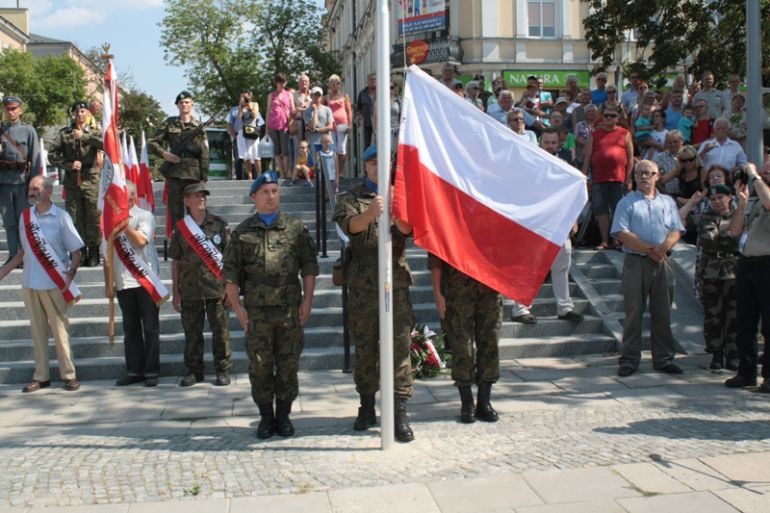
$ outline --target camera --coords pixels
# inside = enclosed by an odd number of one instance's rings
[[[243,103],[247,103],[246,104],[250,103],[251,99],[249,96],[245,95],[241,97],[243,98],[242,99]]]
[[[733,171],[733,183],[739,181],[743,184],[748,184],[749,180],[748,172],[744,166],[738,166]]]

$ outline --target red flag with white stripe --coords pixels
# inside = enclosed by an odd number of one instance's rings
[[[433,253],[459,270],[516,301],[529,305],[537,294],[554,259],[587,201],[585,177],[573,167],[517,136],[508,128],[461,98],[413,65],[407,74],[398,149],[398,166],[393,206],[394,215],[414,226],[414,243]]]
[[[153,190],[153,184],[152,175],[150,169],[148,154],[146,140],[144,131],[142,131],[142,142],[141,155],[139,161],[139,182],[143,184],[143,196],[139,196],[140,207],[153,212],[155,211],[155,202]]]

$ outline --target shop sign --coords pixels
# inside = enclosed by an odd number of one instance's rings
[[[542,77],[544,81],[544,89],[554,89],[566,87],[566,76],[573,75],[577,77],[579,87],[589,87],[590,83],[590,75],[588,71],[580,70],[571,71],[557,70],[559,71],[541,70],[508,70],[503,72],[503,78],[509,87],[525,88],[527,84],[527,78],[530,76]]]
[[[409,64],[422,64],[426,59],[428,55],[430,47],[424,40],[414,40],[407,45],[406,50],[406,57]]]
[[[446,29],[448,17],[447,14],[447,4],[446,0],[402,0],[398,2],[397,13],[399,35],[404,35]]]

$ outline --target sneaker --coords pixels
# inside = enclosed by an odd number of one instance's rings
[[[512,316],[512,321],[521,323],[526,324],[533,325],[537,323],[537,318],[530,313],[522,315],[516,316]]]
[[[188,387],[200,382],[204,379],[203,375],[198,375],[191,373],[182,378],[180,382],[180,386],[184,387]]]
[[[559,315],[558,318],[562,320],[566,320],[573,323],[579,323],[583,321],[585,317],[581,314],[572,310],[563,315]]]

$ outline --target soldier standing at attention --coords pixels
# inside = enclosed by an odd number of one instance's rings
[[[181,314],[185,337],[184,361],[189,373],[181,379],[180,385],[186,387],[204,380],[203,341],[204,319],[207,315],[212,332],[212,346],[217,386],[225,386],[230,384],[229,370],[231,366],[231,341],[229,331],[229,314],[224,302],[224,286],[222,274],[223,255],[230,233],[227,221],[206,211],[207,197],[211,194],[202,183],[187,186],[184,191],[184,204],[191,213],[177,223],[171,241],[169,253],[172,260],[173,308]]]
[[[348,271],[349,308],[353,314],[349,316],[349,328],[355,343],[356,365],[354,377],[361,404],[354,425],[355,430],[366,430],[377,422],[375,414],[375,395],[379,387],[378,240],[378,218],[385,208],[382,197],[378,195],[377,172],[377,145],[371,145],[365,150],[363,157],[367,178],[366,182],[355,186],[346,195],[341,195],[332,218],[350,239],[351,259]],[[409,287],[412,281],[405,253],[406,238],[412,231],[411,226],[396,218],[391,226],[393,261],[393,346],[394,350],[395,436],[400,442],[411,442],[415,437],[409,424],[406,409],[407,402],[412,394],[412,371],[409,353],[414,317],[409,295]]]
[[[281,436],[293,436],[294,428],[289,418],[292,403],[298,394],[298,372],[300,356],[304,346],[303,327],[310,315],[316,278],[319,273],[315,245],[306,228],[301,222],[280,212],[280,189],[275,172],[266,172],[254,181],[250,190],[250,196],[255,204],[257,213],[240,224],[234,231],[226,249],[224,261],[224,275],[227,298],[235,312],[245,333],[247,353],[250,361],[249,374],[253,399],[259,409],[261,418],[257,431],[257,437],[262,439],[271,438],[275,432]],[[239,297],[239,281],[242,276],[244,281],[245,308],[241,305]],[[302,275],[302,286],[297,276]]]
[[[433,254],[429,254],[428,259],[436,305],[441,318],[445,320],[447,335],[452,342],[452,377],[459,391],[461,402],[460,420],[464,423],[472,423],[477,419],[488,422],[498,421],[498,415],[490,403],[492,385],[499,379],[499,356],[498,345],[503,312],[501,295],[495,291],[444,262]],[[475,382],[478,388],[478,396],[475,411],[472,386]],[[445,274],[446,284],[445,295],[441,291],[442,272]],[[474,353],[474,340],[476,349]]]
[[[167,193],[168,197],[167,214],[171,216],[172,227],[185,215],[183,192],[186,186],[197,183],[204,183],[208,181],[209,159],[209,151],[205,133],[199,122],[193,119],[192,114],[194,103],[191,93],[184,91],[177,95],[176,103],[180,115],[169,117],[148,142],[149,151],[165,160],[159,171],[167,179]]]
[[[19,220],[23,211],[30,206],[27,197],[27,183],[31,177],[40,173],[40,154],[39,139],[34,128],[21,121],[22,109],[22,100],[14,96],[7,96],[2,99],[5,121],[0,128],[0,212],[6,232],[9,254],[8,261],[12,259],[20,249],[19,228]]]
[[[85,267],[94,267],[99,265],[99,247],[101,236],[99,227],[100,213],[97,207],[99,191],[100,170],[97,163],[99,151],[103,150],[102,132],[99,128],[91,128],[88,123],[90,113],[87,103],[80,101],[74,104],[70,111],[73,116],[73,123],[59,131],[50,149],[49,158],[52,164],[65,169],[64,186],[66,193],[65,206],[85,244]]]

